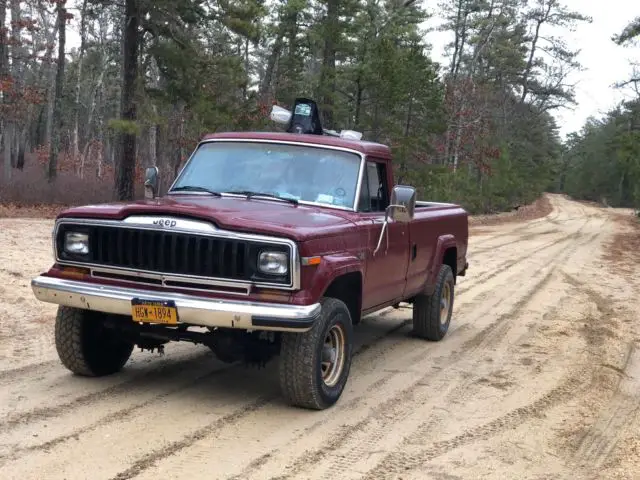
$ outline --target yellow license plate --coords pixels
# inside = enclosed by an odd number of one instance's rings
[[[170,324],[176,324],[178,321],[177,309],[174,302],[170,301],[151,301],[136,299],[132,299],[132,317],[135,322]]]

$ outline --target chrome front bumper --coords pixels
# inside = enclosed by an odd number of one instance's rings
[[[244,301],[214,299],[174,293],[163,294],[157,291],[92,284],[84,282],[43,276],[39,276],[32,280],[31,285],[36,298],[40,301],[84,309],[131,316],[131,299],[136,298],[160,301],[173,300],[176,305],[180,322],[197,326],[260,330],[304,332],[310,329],[322,310],[319,303],[306,306]]]

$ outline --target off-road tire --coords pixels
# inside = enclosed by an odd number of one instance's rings
[[[311,329],[303,333],[282,333],[279,370],[280,386],[284,397],[288,404],[299,407],[318,410],[326,409],[336,403],[343,391],[347,381],[351,364],[353,345],[353,330],[352,321],[348,308],[342,301],[332,298],[323,298],[321,302],[323,310]],[[324,344],[330,331],[334,332],[341,332],[344,336],[342,352],[344,360],[336,382],[332,386],[327,385],[323,379],[321,363]]]
[[[442,265],[438,274],[435,289],[432,295],[420,294],[415,297],[413,305],[413,334],[418,337],[432,341],[439,341],[447,334],[451,319],[455,295],[454,291],[455,283],[453,273],[451,269],[448,265]],[[445,319],[441,319],[441,303],[444,296],[448,296],[448,307]]]
[[[95,377],[109,375],[120,371],[130,357],[134,346],[133,342],[118,336],[118,331],[104,328],[104,321],[108,315],[103,313],[64,306],[59,306],[55,324],[55,342],[58,355],[63,365],[72,372],[78,375]]]

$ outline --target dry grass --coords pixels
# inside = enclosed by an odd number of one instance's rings
[[[544,195],[531,204],[522,206],[516,210],[497,214],[471,216],[469,219],[469,224],[471,227],[480,226],[493,226],[507,223],[527,221],[544,217],[552,212],[553,208],[548,196]],[[481,228],[473,232],[481,235]]]
[[[89,175],[82,179],[70,172],[61,172],[54,183],[49,183],[44,177],[42,168],[33,165],[23,171],[15,171],[10,181],[5,181],[0,171],[0,218],[55,218],[58,213],[71,206],[110,202],[113,198],[113,176],[98,178],[94,175]],[[469,224],[476,236],[486,233],[477,227],[483,226],[487,227],[506,223],[526,221],[546,216],[553,210],[551,204],[545,195],[529,205],[523,205],[517,210],[496,214],[469,216]],[[142,197],[141,186],[136,184],[137,198]]]
[[[0,218],[28,218],[51,219],[55,218],[65,207],[60,205],[47,205],[45,204],[29,206],[23,206],[11,203],[0,204]]]
[[[43,168],[32,162],[24,171],[13,170],[11,179],[6,181],[0,171],[0,218],[53,218],[61,211],[68,207],[73,206],[111,202],[114,195],[114,180],[112,175],[105,175],[99,179],[92,171],[82,178],[72,172],[60,171],[55,182],[49,183],[45,178]],[[135,184],[137,199],[142,197],[142,184]]]
[[[50,183],[46,180],[42,168],[32,163],[31,166],[22,171],[13,170],[10,180],[5,179],[0,173],[0,203],[26,206],[45,205],[75,205],[108,201],[112,200],[114,180],[112,176],[105,176],[99,179],[93,174],[87,174],[83,179],[71,172],[60,172],[55,182]]]
[[[629,275],[637,275],[638,267],[640,263],[640,221],[636,215],[630,214],[618,214],[614,216],[615,221],[622,227],[619,232],[615,235],[606,247],[604,258],[614,266],[618,270],[624,274]]]

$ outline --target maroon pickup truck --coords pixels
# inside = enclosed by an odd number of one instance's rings
[[[157,197],[157,168],[148,169],[144,200],[66,209],[56,220],[53,234],[54,266],[31,282],[36,298],[59,305],[55,325],[55,344],[62,364],[74,373],[91,377],[116,373],[126,364],[135,346],[154,351],[170,341],[188,341],[207,345],[223,361],[265,362],[276,355],[280,356],[279,377],[283,395],[289,404],[314,409],[326,409],[338,400],[348,379],[352,355],[353,327],[367,314],[405,302],[413,305],[413,329],[416,336],[437,342],[447,334],[452,311],[456,278],[465,274],[468,233],[467,212],[458,205],[417,201],[414,187],[394,185],[389,147],[361,140],[356,132],[322,130],[314,102],[299,98],[288,118],[287,133],[221,133],[204,137],[164,196]]]

